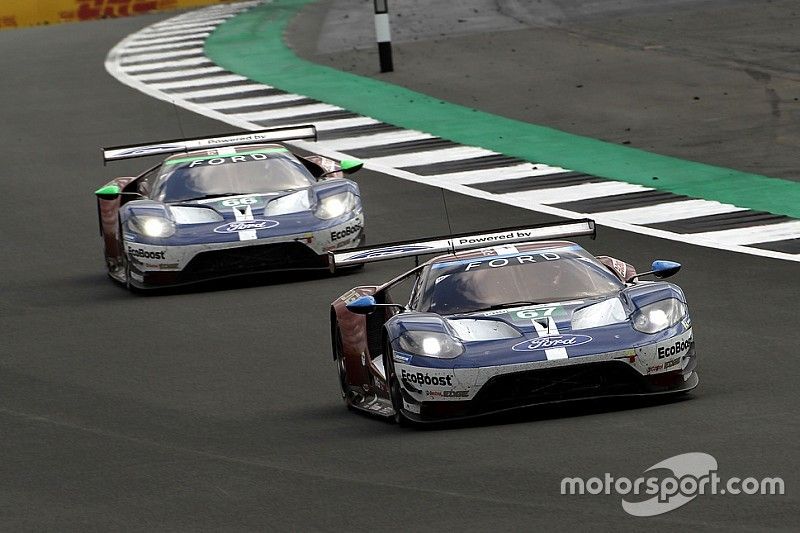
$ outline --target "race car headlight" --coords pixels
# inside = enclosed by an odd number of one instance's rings
[[[398,342],[401,349],[410,354],[429,357],[449,359],[454,358],[462,354],[464,350],[463,346],[460,342],[446,334],[436,332],[420,331],[405,331],[400,337]]]
[[[354,209],[356,205],[356,196],[350,192],[345,192],[321,198],[315,214],[318,218],[326,220],[338,217]]]
[[[634,328],[639,331],[650,334],[656,333],[674,325],[680,321],[682,317],[686,315],[687,307],[684,303],[675,298],[669,298],[645,306],[641,308],[634,314],[632,323]]]
[[[142,235],[155,238],[162,238],[172,236],[175,232],[175,224],[171,221],[165,218],[157,216],[133,216],[128,221],[128,225],[131,230]]]
[[[265,209],[265,216],[273,216],[298,212],[307,210],[311,207],[310,191],[303,190],[283,196],[269,202]]]
[[[623,322],[627,319],[627,315],[619,299],[617,298],[613,298],[585,307],[574,312],[571,321],[571,327],[573,330],[594,328]]]

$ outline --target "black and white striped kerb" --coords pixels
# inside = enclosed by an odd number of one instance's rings
[[[393,65],[390,30],[388,12],[388,0],[374,0],[376,38],[378,46],[380,66],[381,72],[393,72]]]
[[[147,94],[246,130],[313,124],[319,133],[319,142],[290,141],[293,146],[336,159],[357,157],[366,159],[366,167],[385,174],[516,207],[572,219],[592,218],[600,225],[693,244],[800,262],[800,219],[750,210],[739,206],[682,195],[505,155],[477,146],[464,145],[421,131],[404,129],[301,94],[292,94],[223,69],[205,56],[204,41],[217,26],[237,14],[263,2],[254,0],[221,4],[201,10],[186,13],[152,25],[124,39],[109,54],[106,67],[119,80]]]

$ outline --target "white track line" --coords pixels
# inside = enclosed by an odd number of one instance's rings
[[[422,140],[434,138],[434,135],[412,130],[402,130],[376,134],[350,137],[324,141],[320,143],[333,150],[343,151],[395,143]]]
[[[800,235],[800,221],[790,221],[788,222],[731,229],[698,233],[692,235],[698,239],[706,239],[710,241],[734,245],[742,245],[764,243],[798,238]]]
[[[270,105],[285,102],[290,102],[305,99],[304,96],[293,94],[278,94],[276,95],[234,99],[217,101],[206,104],[209,107],[216,110],[222,110],[243,107],[261,105]]]
[[[183,36],[175,37],[151,38],[136,38],[128,42],[127,47],[132,48],[142,46],[146,46],[158,44],[174,43],[204,38],[209,36],[211,32],[199,32],[192,34]]]
[[[253,82],[252,84],[242,85],[211,89],[200,89],[196,91],[181,93],[181,98],[188,100],[196,98],[205,98],[209,97],[234,95],[270,88]]]
[[[302,115],[309,115],[319,113],[334,111],[342,111],[340,107],[327,104],[312,104],[280,109],[262,111],[233,115],[237,118],[251,122],[260,121],[266,121],[278,119],[289,118],[293,116],[297,116],[299,121],[302,121]]]
[[[485,156],[498,155],[496,152],[490,151],[482,148],[465,146],[449,148],[386,156],[374,158],[370,158],[370,161],[378,165],[398,168],[455,161]]]
[[[648,191],[653,189],[624,182],[608,181],[604,182],[589,183],[571,186],[522,191],[497,195],[523,202],[529,202],[535,204],[556,204],[614,195]]]
[[[651,224],[689,218],[728,213],[747,210],[733,205],[699,199],[692,199],[634,208],[604,212],[605,216],[634,224]]]
[[[183,50],[163,52],[135,54],[123,53],[121,64],[124,67],[131,64],[146,61],[154,61],[189,56],[195,56],[203,53],[203,49],[202,45],[197,47]]]
[[[139,72],[145,72],[158,69],[167,68],[172,68],[186,66],[193,66],[210,63],[208,59],[204,56],[195,58],[170,61],[166,61],[133,66],[127,66],[121,65],[121,69],[127,73],[132,74]]]
[[[228,72],[217,66],[209,66],[207,67],[183,70],[178,73],[174,72],[164,73],[154,73],[137,75],[135,80],[145,86],[150,86],[143,83],[154,80],[178,80],[182,78],[198,75]]]
[[[212,76],[183,81],[178,81],[152,84],[152,87],[158,90],[165,90],[195,87],[199,87],[221,83],[235,82],[249,80],[246,77],[234,74],[227,75]]]
[[[436,178],[446,179],[450,182],[465,185],[478,184],[537,176],[556,174],[569,172],[569,170],[558,167],[552,167],[542,164],[525,163],[506,167],[493,168],[440,174],[431,177]]]

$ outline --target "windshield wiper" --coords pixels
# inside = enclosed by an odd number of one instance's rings
[[[500,309],[518,307],[518,306],[535,305],[539,305],[544,302],[522,301],[516,301],[514,302],[510,302],[495,304],[481,308],[476,309],[472,310],[459,312],[453,314],[464,314],[482,312]]]

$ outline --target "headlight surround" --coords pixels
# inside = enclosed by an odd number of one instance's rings
[[[587,329],[625,322],[627,318],[627,314],[619,298],[614,297],[577,310],[573,313],[571,321],[571,329],[575,330],[580,329]]]
[[[449,359],[457,357],[464,352],[464,347],[460,342],[449,335],[437,332],[421,331],[405,331],[399,338],[398,343],[401,349],[410,354],[443,359]]]
[[[311,205],[310,190],[303,190],[280,197],[269,202],[265,209],[265,216],[273,216],[285,214],[289,214],[309,210]]]
[[[356,196],[350,191],[332,195],[321,198],[315,212],[315,217],[326,220],[338,217],[354,209],[356,205]]]
[[[653,334],[675,325],[686,315],[688,306],[676,298],[669,298],[646,305],[634,313],[633,317],[632,324],[635,329],[644,333]]]
[[[153,238],[163,238],[172,236],[175,232],[175,224],[171,221],[163,217],[146,215],[147,216],[132,216],[128,221],[128,227],[133,231],[142,235]]]

